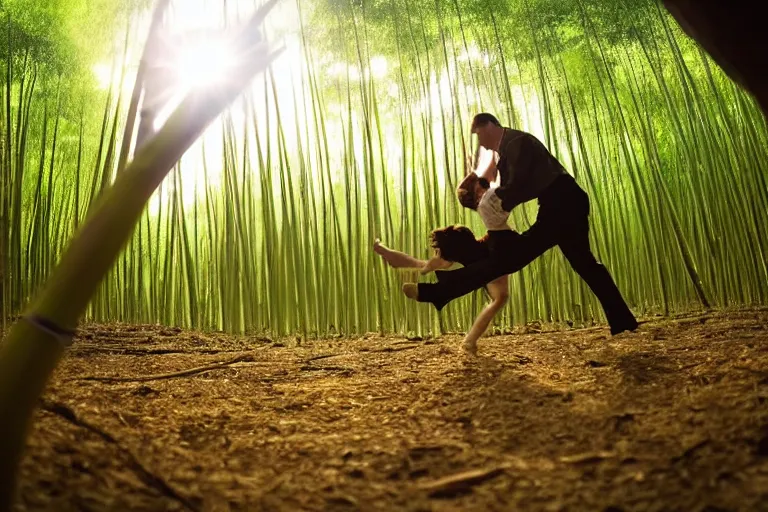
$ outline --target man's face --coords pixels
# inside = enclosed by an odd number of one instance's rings
[[[496,142],[494,135],[494,125],[491,123],[487,123],[487,124],[480,126],[474,128],[473,133],[477,135],[479,145],[487,149],[494,150],[496,147],[492,147]]]

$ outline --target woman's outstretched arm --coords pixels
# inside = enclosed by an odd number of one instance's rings
[[[421,269],[422,273],[426,273],[438,269],[444,269],[450,267],[453,263],[442,259],[437,255],[428,260],[419,259],[405,253],[389,248],[384,245],[377,239],[374,243],[373,250],[378,254],[393,268],[412,268]]]

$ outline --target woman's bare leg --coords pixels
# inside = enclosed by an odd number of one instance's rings
[[[491,297],[491,302],[479,313],[465,337],[463,343],[463,349],[469,354],[473,356],[477,356],[477,341],[485,332],[495,316],[506,304],[508,300],[508,276],[506,275],[496,279],[487,285],[488,290]],[[417,299],[418,295],[418,288],[416,283],[405,283],[402,287],[403,294],[412,299]]]
[[[497,312],[505,306],[508,299],[508,276],[503,276],[486,285],[491,296],[491,302],[480,312],[464,339],[463,344],[463,349],[469,354],[473,356],[477,356],[477,340],[484,334]]]

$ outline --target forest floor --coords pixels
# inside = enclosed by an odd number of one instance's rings
[[[85,325],[51,382],[36,416],[23,465],[15,511],[311,510],[502,511],[768,511],[768,309],[744,309],[646,321],[637,332],[611,337],[606,327],[549,332],[528,328],[516,334],[484,338],[477,359],[462,354],[459,335],[423,341],[373,335],[356,339],[284,343],[150,326]]]

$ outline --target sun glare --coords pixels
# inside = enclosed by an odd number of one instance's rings
[[[93,66],[92,70],[97,82],[99,89],[104,90],[108,89],[112,83],[112,75],[110,67],[108,64],[99,63]]]
[[[379,56],[372,58],[370,62],[370,70],[373,77],[378,78],[382,78],[386,76],[388,69],[388,63],[385,57]]]
[[[210,38],[200,39],[190,44],[185,44],[179,51],[174,65],[180,85],[186,89],[209,87],[226,80],[237,69],[237,61],[230,44],[223,38]]]
[[[167,92],[160,94],[164,100],[154,121],[154,129],[158,131],[178,105],[182,98],[192,90],[213,88],[224,83],[232,77],[233,73],[237,73],[239,62],[230,40],[220,33],[214,33],[210,35],[187,36],[171,43],[174,45],[170,50],[167,58],[160,65],[171,73],[165,74],[167,78],[162,86]]]

